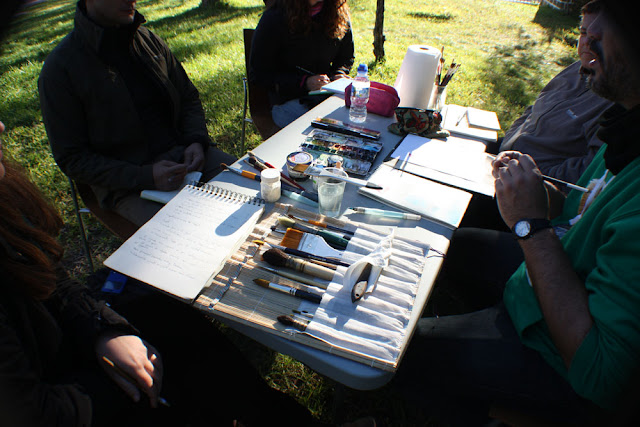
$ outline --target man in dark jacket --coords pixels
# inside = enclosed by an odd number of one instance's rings
[[[580,59],[565,69],[550,81],[538,96],[533,105],[529,106],[505,133],[499,151],[518,151],[532,156],[540,170],[543,174],[574,183],[578,180],[592,160],[602,144],[596,133],[600,115],[614,103],[601,97],[589,89],[586,75],[582,72],[594,58],[589,51],[586,30],[596,17],[599,11],[598,7],[590,2],[582,10],[582,19],[577,49]],[[566,188],[561,189],[568,192]]]
[[[142,225],[160,209],[161,204],[139,198],[140,191],[146,189],[169,190],[178,189],[188,171],[203,171],[202,180],[209,180],[218,173],[220,163],[232,163],[235,159],[217,148],[211,147],[199,94],[182,67],[163,40],[141,25],[146,19],[135,10],[135,0],[80,0],[77,5],[74,30],[55,48],[46,60],[39,79],[39,89],[43,118],[55,160],[64,172],[73,179],[90,185],[102,207],[115,211],[138,225]]]

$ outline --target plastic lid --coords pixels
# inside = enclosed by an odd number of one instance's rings
[[[264,182],[269,183],[276,182],[280,180],[280,171],[277,169],[273,168],[269,168],[262,171],[261,172],[261,180]]]
[[[366,64],[360,64],[358,67],[357,72],[360,73],[366,73],[368,72],[368,68]]]

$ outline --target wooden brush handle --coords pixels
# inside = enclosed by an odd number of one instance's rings
[[[335,272],[334,270],[307,261],[301,260],[295,258],[289,257],[287,260],[287,266],[296,270],[315,277],[331,281]]]

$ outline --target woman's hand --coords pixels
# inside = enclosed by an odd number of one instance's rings
[[[330,83],[330,79],[327,75],[323,74],[324,75],[315,75],[307,77],[305,84],[309,91],[320,90],[323,85]]]
[[[158,398],[162,383],[162,364],[160,356],[155,348],[135,335],[105,334],[98,338],[96,345],[96,354],[100,363],[111,378],[137,403],[141,398],[140,391],[144,392],[149,398],[151,407],[157,407]],[[128,378],[122,375],[104,361],[102,357],[106,357],[122,370]]]

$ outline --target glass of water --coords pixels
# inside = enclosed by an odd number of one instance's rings
[[[318,188],[319,210],[320,214],[330,217],[338,217],[340,213],[342,200],[343,199],[346,182],[329,176],[318,176]],[[323,170],[332,174],[347,177],[347,173],[342,169],[332,167],[328,167]]]

